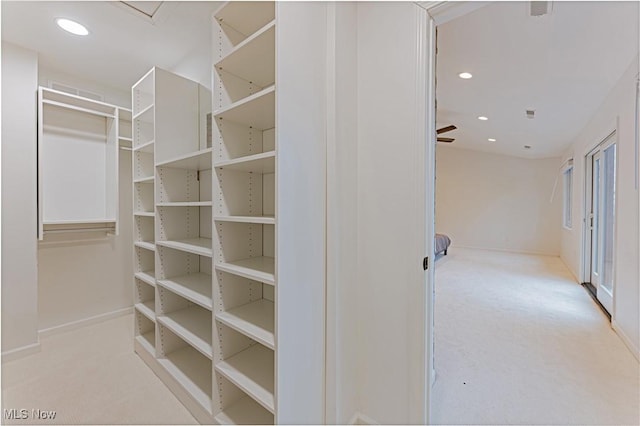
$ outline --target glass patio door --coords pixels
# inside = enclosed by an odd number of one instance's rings
[[[616,173],[616,152],[615,133],[609,137],[597,148],[589,154],[587,160],[588,194],[590,210],[589,216],[590,256],[590,281],[596,292],[597,299],[610,314],[613,310],[615,245]]]

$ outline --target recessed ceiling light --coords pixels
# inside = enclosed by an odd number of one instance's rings
[[[496,139],[494,138],[488,138],[488,141],[491,142],[496,142]]]
[[[65,18],[57,18],[56,21],[57,25],[64,30],[75,35],[85,36],[89,34],[89,32],[86,27],[79,23]]]
[[[467,72],[463,72],[459,74],[459,77],[463,79],[471,79],[473,77],[471,73]]]
[[[485,116],[479,116],[478,119],[482,121],[485,121],[489,119]]]

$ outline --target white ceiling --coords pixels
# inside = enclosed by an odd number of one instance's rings
[[[155,13],[152,19],[119,2],[87,1],[54,2],[2,1],[1,3],[2,11],[2,39],[39,52],[39,61],[45,67],[81,76],[121,90],[129,90],[132,85],[154,65],[171,70],[187,58],[203,58],[201,62],[205,67],[210,63],[211,15],[221,2],[192,2],[188,1],[162,2],[149,2],[149,13]],[[81,22],[91,33],[85,37],[74,36],[59,29],[53,20],[57,17],[65,17]],[[139,7],[148,6],[142,2],[129,2]]]
[[[454,124],[459,130],[440,135],[457,139],[450,146],[530,158],[559,157],[596,111],[638,54],[638,2],[554,2],[552,14],[536,18],[527,15],[528,2],[495,2],[438,27],[437,85],[438,127]],[[459,79],[458,74],[464,70],[474,74],[471,80]],[[535,120],[526,118],[525,109],[535,109]],[[488,121],[477,120],[480,115],[488,116]],[[523,145],[531,145],[531,150],[524,150]],[[487,138],[495,138],[497,142],[488,142]]]

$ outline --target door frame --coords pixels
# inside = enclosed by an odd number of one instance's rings
[[[604,148],[614,143],[618,144],[618,123],[619,119],[617,116],[613,122],[600,134],[584,155],[582,162],[584,172],[582,184],[583,188],[582,223],[582,234],[580,250],[580,283],[590,283],[591,273],[591,236],[589,231],[588,220],[590,212],[591,194],[590,195],[591,185],[589,181],[592,177],[588,172],[591,166],[588,164],[593,154],[599,150],[604,154]],[[610,315],[612,323],[615,319],[615,308],[616,304],[615,287],[617,272],[614,264],[614,289],[612,297],[612,303]],[[619,182],[618,177],[619,170],[618,163],[618,151],[616,148],[616,182]],[[618,231],[618,221],[616,220],[614,224],[614,239],[617,239]],[[616,203],[614,213],[617,218],[618,203]],[[613,142],[609,141],[613,138]],[[597,299],[597,295],[593,296]]]
[[[419,40],[418,46],[421,50],[418,54],[419,61],[418,68],[426,71],[427,81],[421,86],[418,95],[419,101],[425,108],[418,107],[419,111],[425,119],[424,126],[425,133],[419,136],[424,136],[426,147],[423,154],[424,188],[424,208],[426,223],[424,234],[425,238],[423,246],[425,255],[431,260],[431,264],[424,275],[424,282],[425,290],[422,317],[425,321],[424,328],[426,336],[422,352],[425,371],[422,382],[426,404],[424,408],[425,418],[427,424],[431,423],[431,389],[436,379],[436,373],[434,361],[434,298],[435,282],[434,253],[435,223],[435,157],[436,135],[436,30],[438,26],[483,7],[492,2],[488,1],[462,1],[458,2],[442,1],[425,1],[415,3],[427,11],[425,34],[418,34]]]

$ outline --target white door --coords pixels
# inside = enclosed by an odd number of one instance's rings
[[[600,235],[599,239],[600,247],[599,251],[600,257],[600,277],[597,289],[597,295],[598,299],[611,314],[613,307],[614,277],[614,244],[615,222],[616,184],[616,143],[611,143],[604,148],[602,156],[602,165],[600,175],[601,179],[600,188],[601,192],[600,199],[600,222],[599,227]]]
[[[590,282],[595,290],[597,299],[608,312],[612,313],[614,288],[614,250],[616,187],[616,152],[615,133],[609,137],[598,147],[588,155],[587,160],[588,197],[590,209],[588,219],[588,235],[590,254],[589,258],[590,262]]]

